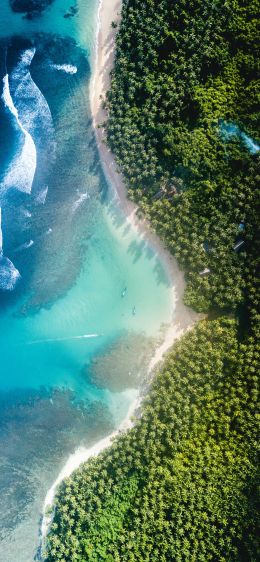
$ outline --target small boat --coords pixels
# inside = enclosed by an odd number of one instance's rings
[[[121,295],[122,299],[126,294],[127,290],[127,287],[126,287],[122,290]]]

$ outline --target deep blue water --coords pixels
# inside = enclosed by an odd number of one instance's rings
[[[0,205],[1,209],[0,254],[0,562],[31,562],[36,554],[41,510],[46,492],[55,479],[69,454],[82,444],[88,446],[112,431],[124,417],[139,387],[155,343],[161,335],[162,327],[171,320],[169,280],[154,250],[129,227],[111,195],[102,173],[93,132],[90,112],[88,87],[93,59],[97,9],[96,0],[84,0],[76,2],[56,0],[41,14],[30,19],[12,12],[8,0],[3,0],[0,13]]]

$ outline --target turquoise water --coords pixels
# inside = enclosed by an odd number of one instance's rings
[[[41,17],[31,20],[24,18],[24,14],[14,13],[9,4],[9,0],[1,0],[0,33],[1,37],[9,37],[13,34],[28,36],[39,32],[49,34],[60,35],[64,37],[68,36],[74,38],[76,42],[84,48],[88,50],[88,54],[93,54],[93,46],[95,42],[96,26],[96,21],[98,6],[98,0],[81,0],[78,2],[71,0],[55,0],[53,4],[47,8]],[[63,18],[73,4],[77,6],[78,9],[76,17]]]
[[[170,323],[169,286],[165,272],[156,254],[148,244],[138,238],[133,230],[125,221],[119,209],[113,208],[113,214],[110,213],[109,204],[103,203],[100,207],[95,231],[89,243],[87,255],[75,283],[67,293],[55,302],[47,309],[43,308],[35,314],[15,317],[16,307],[10,307],[0,318],[1,346],[1,366],[7,376],[1,378],[1,389],[8,390],[15,387],[33,387],[65,385],[84,396],[96,396],[96,390],[82,384],[81,369],[83,365],[113,341],[120,332],[143,333],[147,338],[158,337],[160,325]],[[126,286],[126,295],[121,296]],[[133,316],[134,306],[137,312]],[[82,336],[94,336],[87,338]]]
[[[0,21],[0,66],[1,74],[0,113],[0,195],[1,217],[0,274],[0,487],[1,501],[0,524],[0,562],[31,562],[36,554],[42,504],[47,491],[56,478],[68,455],[80,445],[88,446],[111,432],[125,416],[131,402],[135,397],[155,345],[172,316],[169,281],[157,254],[128,224],[106,184],[99,161],[91,120],[88,89],[94,50],[98,2],[93,0],[69,1],[57,0],[37,18],[29,20],[11,10],[6,0],[1,4]],[[74,17],[64,18],[72,4],[79,9]]]

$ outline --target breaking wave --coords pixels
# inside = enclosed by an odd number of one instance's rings
[[[0,256],[0,290],[7,291],[12,291],[14,288],[17,282],[20,278],[21,277],[19,272],[15,267],[13,263],[7,258],[3,256]]]
[[[2,220],[2,215],[1,206],[0,208],[0,256],[2,255],[3,249],[3,243],[2,226],[1,227]]]
[[[78,70],[76,66],[69,64],[61,64],[63,65],[56,64],[52,64],[51,67],[57,70],[59,70],[65,72],[65,73],[73,75],[73,74],[77,73],[77,69]]]
[[[2,97],[6,107],[14,117],[19,128],[24,137],[24,143],[21,151],[15,156],[8,169],[1,187],[1,192],[5,193],[9,188],[13,187],[30,195],[35,174],[37,161],[37,153],[38,149],[43,151],[48,154],[48,163],[51,163],[55,158],[55,153],[56,147],[54,139],[54,130],[52,118],[49,106],[45,98],[33,80],[30,73],[29,68],[35,54],[35,47],[24,51],[21,56],[19,61],[12,72],[4,77],[4,85]]]
[[[84,201],[90,198],[88,192],[83,192],[85,193],[80,193],[80,194],[77,200],[73,203],[72,208],[72,213],[76,213],[75,212],[81,205]]]
[[[11,261],[3,255],[3,245],[2,222],[2,212],[0,207],[0,290],[9,291],[13,290],[17,282],[21,277],[19,272]]]
[[[20,154],[16,155],[13,161],[10,165],[1,187],[1,191],[2,193],[13,187],[23,192],[30,194],[36,168],[37,157],[35,144],[31,136],[23,125],[19,117],[18,111],[14,105],[10,92],[9,83],[9,77],[7,73],[3,79],[4,86],[2,98],[6,106],[15,118],[18,126],[24,136],[24,143]]]
[[[17,247],[14,251],[15,253],[18,252],[25,250],[29,248],[33,245],[34,245],[34,242],[31,238],[29,241],[24,243]]]
[[[39,204],[43,204],[45,203],[48,191],[48,186],[44,186],[42,190],[39,193],[36,198],[36,202]]]
[[[33,215],[32,214],[29,210],[25,208],[21,208],[21,212],[24,217],[29,218]]]

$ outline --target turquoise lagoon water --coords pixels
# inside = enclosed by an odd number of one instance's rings
[[[37,556],[41,511],[46,492],[56,478],[68,455],[80,445],[88,446],[111,432],[124,418],[131,402],[137,394],[143,373],[136,357],[140,355],[142,364],[147,364],[155,342],[161,337],[163,328],[171,319],[170,288],[166,273],[155,251],[132,230],[111,195],[102,173],[93,133],[89,106],[88,87],[94,50],[98,3],[93,0],[70,1],[56,0],[38,17],[31,19],[12,12],[8,0],[1,2],[0,21],[0,196],[1,218],[0,255],[0,486],[1,503],[0,522],[0,562],[30,562]],[[72,4],[77,12],[73,17],[65,17]],[[135,376],[140,367],[140,378]]]

